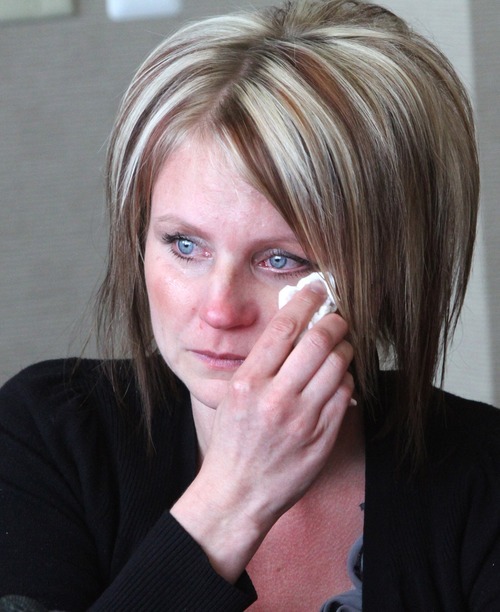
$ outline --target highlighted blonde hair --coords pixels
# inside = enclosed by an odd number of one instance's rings
[[[400,432],[401,450],[419,461],[424,455],[424,428],[431,392],[462,306],[471,264],[477,214],[479,182],[473,118],[468,97],[451,64],[433,45],[387,9],[357,0],[295,1],[273,8],[208,19],[186,26],[162,43],[139,68],[121,106],[109,144],[107,188],[111,228],[108,272],[100,294],[101,339],[108,348],[121,339],[120,349],[131,357],[143,398],[146,423],[150,423],[152,407],[165,392],[166,367],[155,350],[143,273],[143,254],[152,188],[159,170],[170,154],[186,137],[204,135],[226,151],[246,180],[264,194],[281,213],[321,269],[335,274],[340,311],[349,325],[354,351],[357,389],[366,405],[373,406],[377,395],[378,355],[388,359],[397,371],[397,393],[385,416],[386,429]]]

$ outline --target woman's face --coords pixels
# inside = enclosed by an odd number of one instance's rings
[[[228,382],[249,353],[255,342],[277,310],[279,290],[286,284],[296,284],[300,278],[311,271],[311,265],[293,232],[275,208],[258,192],[241,179],[217,148],[198,141],[190,141],[173,153],[162,169],[154,186],[152,197],[151,219],[146,239],[145,258],[145,274],[153,329],[158,348],[169,367],[186,384],[194,399],[214,409],[225,395]]]

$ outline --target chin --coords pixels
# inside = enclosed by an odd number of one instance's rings
[[[189,380],[185,383],[191,395],[191,397],[207,407],[215,410],[224,398],[226,396],[229,386],[229,380],[223,380],[215,381],[206,381],[189,384]]]

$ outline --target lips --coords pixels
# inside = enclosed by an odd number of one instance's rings
[[[230,353],[216,353],[212,351],[192,350],[191,352],[199,359],[206,364],[212,367],[215,367],[219,369],[233,369],[238,367],[242,364],[246,357],[245,355]]]
[[[194,350],[192,351],[200,355],[205,356],[208,358],[219,360],[234,360],[243,361],[247,356],[237,354],[229,353],[217,353],[210,351]]]

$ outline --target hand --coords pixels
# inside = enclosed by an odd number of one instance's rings
[[[332,313],[322,319],[295,344],[312,315],[325,298],[324,287],[314,284],[301,290],[272,320],[232,379],[228,393],[217,409],[210,443],[199,474],[190,487],[172,509],[172,513],[204,548],[216,570],[229,580],[237,579],[269,530],[282,514],[301,498],[315,480],[328,459],[353,392],[353,380],[347,370],[353,355],[352,346],[344,339],[348,327],[341,317]]]

